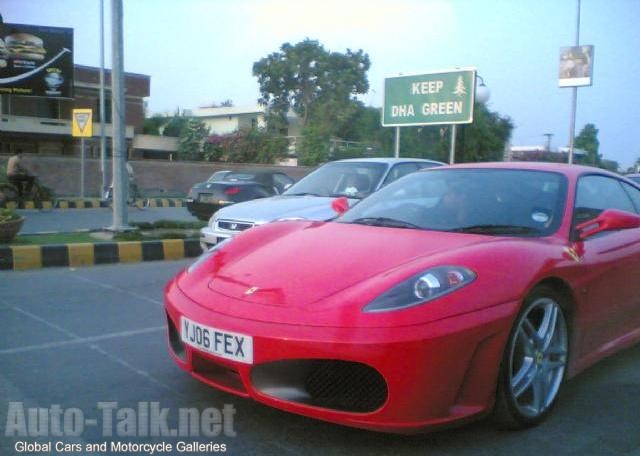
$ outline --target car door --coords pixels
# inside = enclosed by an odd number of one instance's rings
[[[640,323],[640,235],[640,228],[604,232],[582,241],[581,275],[578,292],[584,295],[585,306],[580,312],[586,326],[591,330],[583,332],[581,346],[586,353],[603,348],[607,344],[638,327]],[[595,174],[581,176],[577,184],[573,225],[592,219],[605,209],[616,209],[634,213],[640,213],[640,192],[631,186],[613,177]],[[631,191],[637,192],[631,196]]]

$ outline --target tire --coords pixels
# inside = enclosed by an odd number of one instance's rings
[[[511,330],[503,355],[498,380],[494,418],[501,428],[518,429],[536,425],[547,417],[556,403],[565,377],[569,354],[569,330],[563,306],[563,297],[555,290],[546,286],[539,286],[526,299]]]
[[[11,184],[7,183],[0,183],[0,203],[15,202],[17,203],[19,200],[19,196],[17,188]]]

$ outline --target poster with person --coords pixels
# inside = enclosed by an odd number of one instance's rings
[[[569,87],[588,86],[592,85],[593,63],[594,46],[590,45],[582,45],[584,46],[563,47],[560,52],[559,83],[559,87]]]

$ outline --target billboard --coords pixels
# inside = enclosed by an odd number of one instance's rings
[[[3,23],[0,27],[0,94],[52,97],[57,98],[73,98],[73,29],[56,27]]]
[[[457,69],[413,75],[406,75],[386,78],[384,84],[384,96],[382,122],[382,126],[407,126],[469,123],[473,121],[473,110],[476,74],[475,69]]]
[[[589,86],[592,84],[594,45],[583,45],[581,46],[565,47],[561,48],[560,53],[559,78],[559,87],[568,87]]]

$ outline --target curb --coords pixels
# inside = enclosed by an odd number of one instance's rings
[[[199,239],[168,239],[155,241],[131,241],[96,243],[61,244],[24,246],[0,246],[0,270],[20,270],[35,269],[47,267],[76,267],[118,263],[128,263],[165,260],[175,260],[199,256],[202,252]]]
[[[26,201],[18,203],[14,202],[0,203],[0,208],[21,209],[89,209],[110,207],[110,202],[94,198],[69,198],[67,199],[58,199],[54,201]],[[135,205],[141,207],[156,207],[160,208],[175,207],[181,207],[185,206],[183,198],[148,198],[146,199],[136,199]]]

